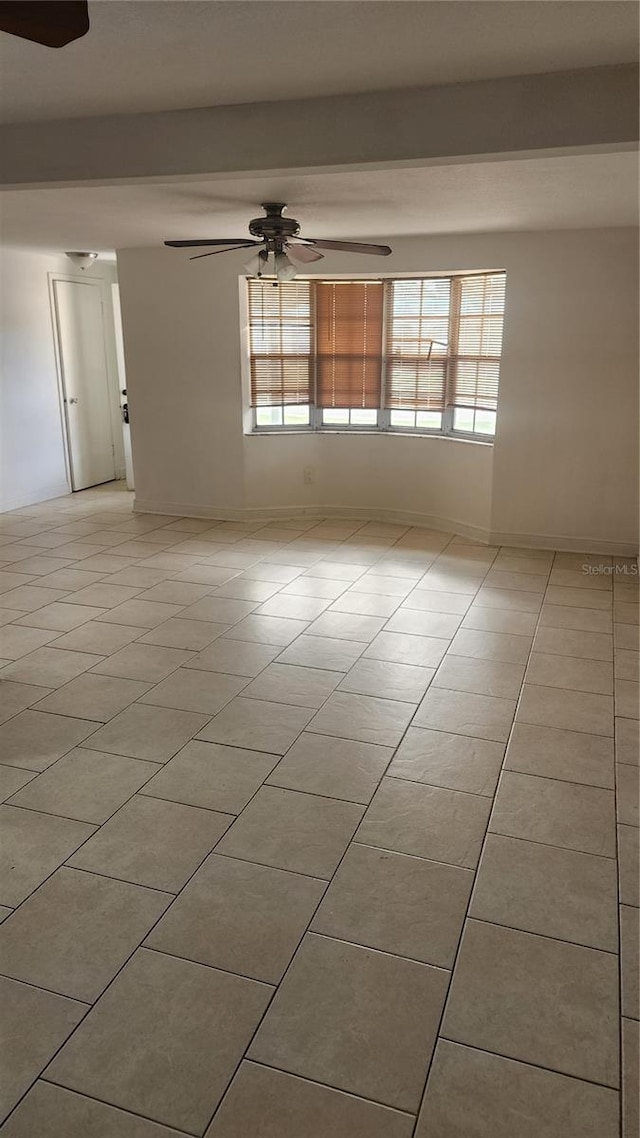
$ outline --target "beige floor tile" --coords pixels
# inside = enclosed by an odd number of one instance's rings
[[[257,603],[262,603],[279,591],[279,586],[273,583],[258,581],[246,580],[241,576],[235,576],[217,587],[212,595],[229,599],[251,601]]]
[[[241,812],[275,765],[277,756],[192,740],[152,778],[142,792],[150,796],[236,815]]]
[[[469,919],[466,923],[441,1032],[448,1039],[616,1088],[619,1082],[618,1057],[618,990],[616,955],[589,948]]]
[[[22,627],[17,625],[9,624],[0,628],[0,657],[4,659],[17,660],[31,653],[50,641],[55,639],[57,634],[51,630]]]
[[[34,574],[24,569],[24,565],[21,565],[22,572],[4,571],[0,570],[0,593],[4,593],[10,590],[23,585],[27,585],[34,581]],[[55,569],[55,561],[53,566]]]
[[[525,550],[523,556],[505,551],[504,546],[493,563],[492,569],[509,572],[536,574],[543,577],[548,577],[553,560],[553,552],[547,555],[529,556]]]
[[[199,670],[218,672],[252,678],[256,676],[273,661],[280,651],[279,647],[221,638],[191,658],[186,666]]]
[[[420,611],[402,607],[386,623],[384,629],[385,633],[394,633],[443,639],[449,639],[454,636],[460,624],[462,618],[461,614],[456,614],[428,611]]]
[[[411,1138],[413,1118],[404,1113],[283,1072],[245,1061],[241,1065],[207,1133],[205,1138],[246,1138],[250,1134],[263,1138],[326,1138],[327,1133],[336,1138]]]
[[[219,844],[216,852],[249,861],[320,878],[331,878],[363,815],[363,807],[350,802],[340,801],[264,785],[258,792]]]
[[[217,713],[245,687],[248,681],[245,677],[230,676],[212,672],[179,668],[140,697],[140,704],[149,704],[186,711],[199,712],[211,716]]]
[[[37,710],[42,711],[105,722],[117,714],[144,694],[151,685],[147,682],[84,673],[39,701]]]
[[[175,754],[204,726],[208,719],[208,715],[138,704],[134,704],[98,730],[83,745],[93,749],[159,763],[165,762]]]
[[[68,862],[73,867],[155,889],[173,893],[178,892],[219,839],[233,819],[230,815],[138,795],[129,800]]]
[[[546,592],[545,600],[547,604],[553,605],[591,609],[610,612],[612,608],[612,593],[606,590],[595,588],[561,586],[557,585],[550,585]]]
[[[364,657],[394,663],[433,668],[438,666],[448,648],[449,639],[383,631],[376,636],[364,653]]]
[[[498,568],[494,565],[490,570],[484,580],[485,587],[534,593],[544,593],[546,585],[546,577],[538,573],[529,573],[522,571],[515,572]]]
[[[11,806],[3,805],[0,809],[0,827],[2,831],[2,842],[0,846],[0,903],[12,907],[17,906],[95,832],[95,826]]]
[[[639,630],[637,626],[623,623],[614,623],[613,627],[614,639],[614,647],[638,652],[640,645],[640,641]]]
[[[369,567],[365,564],[357,564],[335,563],[328,561],[321,561],[306,572],[303,576],[307,577],[342,580],[346,582],[352,582],[359,578]]]
[[[103,574],[83,568],[69,567],[55,569],[45,577],[40,578],[39,586],[60,590],[64,593],[70,593],[89,586],[103,578]],[[69,561],[56,559],[59,566],[69,566]],[[84,562],[76,563],[84,566]]]
[[[510,588],[500,588],[483,585],[475,597],[475,602],[479,607],[526,613],[539,613],[542,601],[542,593],[538,591],[533,592]]]
[[[444,688],[451,690],[472,692],[477,694],[509,699],[514,699],[518,696],[524,674],[524,665],[447,654],[442,662],[433,681],[433,687]]]
[[[508,634],[477,630],[462,627],[456,634],[449,649],[449,655],[474,658],[479,660],[501,662],[514,665],[524,665],[527,661],[531,645],[530,637],[516,634]]]
[[[90,620],[94,620],[106,614],[107,610],[101,608],[55,601],[44,606],[20,618],[18,624],[58,631],[61,633],[70,631]]]
[[[625,905],[640,906],[640,832],[637,827],[621,824],[618,828],[619,891],[620,895],[620,902]]]
[[[489,834],[483,851],[469,914],[477,919],[617,953],[618,946],[616,900],[616,868],[614,860],[497,835]]]
[[[80,590],[73,592],[67,599],[67,603],[74,603],[108,609],[124,604],[141,591],[137,586],[126,586],[101,582],[86,586]]]
[[[141,631],[154,628],[184,612],[183,606],[158,602],[144,601],[133,599],[104,612],[100,618],[103,622],[139,627]]]
[[[36,777],[36,772],[29,770],[22,770],[15,767],[2,764],[0,767],[0,802],[4,802],[8,799],[29,782]]]
[[[589,1138],[618,1138],[618,1093],[607,1087],[598,1086],[533,1066],[441,1039],[438,1043],[425,1097],[414,1138],[516,1138]]]
[[[640,1026],[637,1020],[622,1019],[623,1082],[622,1107],[622,1138],[635,1138],[640,1130],[640,1098],[639,1085],[640,1057],[639,1034]]]
[[[640,690],[637,682],[616,678],[615,683],[615,712],[616,716],[639,720],[640,716]]]
[[[107,820],[130,796],[142,787],[159,767],[155,764],[80,748],[71,751],[41,774],[15,795],[9,804],[85,822],[100,824]]]
[[[640,1018],[640,958],[639,953],[640,931],[640,909],[630,906],[620,905],[620,953],[621,975],[622,1013],[625,1017],[637,1020]]]
[[[362,657],[350,670],[340,684],[340,690],[360,694],[398,700],[415,704],[419,703],[435,674],[435,669]]]
[[[461,628],[466,629],[512,635],[520,635],[530,637],[534,634],[538,617],[536,613],[521,612],[482,606],[475,602],[468,610],[462,622]]]
[[[36,624],[32,618],[38,610],[50,609],[52,602],[57,602],[67,594],[67,589],[55,589],[43,587],[39,578],[37,585],[23,585],[0,594],[0,607],[8,609],[15,609],[20,611],[20,624],[33,625],[42,628],[58,628],[59,624],[44,623]],[[49,612],[43,616],[45,620]]]
[[[152,601],[188,606],[192,605],[208,595],[211,591],[212,586],[205,584],[190,583],[173,580],[167,580],[156,583],[143,593],[139,593],[138,599],[142,601]]]
[[[635,625],[637,626],[639,622],[639,607],[637,603],[619,602],[614,603],[613,616],[615,622],[624,624]]]
[[[141,629],[131,626],[111,625],[96,621],[89,621],[73,630],[60,636],[52,643],[52,647],[59,649],[93,653],[103,656],[113,654],[140,636]]]
[[[314,734],[304,731],[268,778],[268,784],[288,789],[365,804],[369,802],[392,756],[392,749],[367,743],[352,741]]]
[[[615,821],[613,792],[606,789],[506,771],[500,782],[490,825],[491,832],[607,857],[615,858]]]
[[[276,754],[284,754],[313,717],[312,709],[253,699],[236,697],[212,719],[200,733],[199,739]]]
[[[340,692],[335,692],[308,724],[308,730],[322,734],[377,744],[390,747],[397,746],[415,711],[414,704],[388,699],[380,699]]]
[[[397,578],[378,574],[375,567],[350,585],[350,592],[358,592],[403,598],[407,597],[414,587],[413,581],[406,578]],[[287,586],[284,592],[295,586]]]
[[[375,617],[389,617],[397,610],[401,598],[382,594],[368,593],[361,591],[348,591],[332,603],[330,611],[351,614],[356,614]]]
[[[523,687],[517,714],[517,722],[607,736],[613,736],[613,700],[610,696],[546,687],[525,683]]]
[[[434,1042],[449,974],[429,966],[311,934],[306,937],[249,1050],[248,1057],[333,1086],[405,1110],[416,1110]]]
[[[472,596],[466,593],[454,592],[447,592],[425,588],[426,578],[420,584],[402,603],[401,611],[414,610],[425,612],[464,615],[471,604]]]
[[[616,764],[617,812],[619,823],[640,827],[640,799],[639,768],[625,764]]]
[[[613,789],[614,783],[614,760],[613,741],[607,737],[516,722],[508,745],[505,768],[523,773]]]
[[[395,778],[384,778],[357,832],[356,839],[359,843],[467,868],[476,868],[490,810],[491,801],[483,797],[417,783],[406,782]]]
[[[336,687],[340,680],[340,674],[334,671],[305,667],[300,667],[279,663],[270,663],[264,671],[244,689],[244,696],[258,699],[311,708],[320,708]]]
[[[43,686],[36,686],[4,680],[0,680],[0,724],[3,724],[26,709],[40,702],[45,696],[50,694],[51,689]]]
[[[468,870],[353,843],[349,848],[312,922],[311,930],[333,937],[445,968],[452,967],[474,876]]]
[[[65,1040],[71,1033],[87,1010],[86,1005],[0,976],[0,991],[3,1013],[2,1078],[0,1085],[0,1121],[4,1118],[29,1087]]]
[[[193,654],[188,651],[138,643],[130,643],[94,667],[94,673],[148,681],[156,684],[191,659]]]
[[[193,619],[224,624],[228,626],[235,624],[251,613],[256,608],[257,602],[227,599],[209,595],[185,608],[181,615],[186,619]]]
[[[309,625],[306,631],[308,635],[324,637],[350,641],[371,642],[385,624],[385,617],[359,615],[343,612],[327,611]]]
[[[492,797],[496,787],[504,752],[504,745],[492,741],[427,729],[410,727],[404,737],[387,773],[393,777]]]
[[[94,1002],[171,902],[171,895],[62,866],[0,927],[0,946],[4,975],[85,1002]]]
[[[59,758],[96,731],[96,722],[26,710],[22,712],[0,726],[0,750],[3,764],[35,771],[44,770]]]
[[[278,656],[278,663],[314,667],[341,672],[346,672],[361,655],[367,647],[367,643],[325,637],[301,635]]]
[[[41,1080],[36,1083],[11,1116],[5,1125],[6,1138],[32,1138],[36,1134],[41,1138],[97,1138],[102,1135],[120,1138],[181,1138],[179,1132],[165,1127]]]
[[[194,1133],[202,1132],[221,1097],[266,1006],[271,989],[256,982],[142,949],[133,957],[73,1037],[47,1069],[47,1078],[95,1098]]]
[[[425,696],[419,707],[412,725],[506,743],[515,711],[515,700],[432,687]]]
[[[534,651],[531,656],[527,670],[527,683],[544,686],[605,695],[613,695],[613,663],[553,654],[545,654]]]
[[[326,579],[318,577],[301,576],[281,589],[282,596],[312,597],[329,600],[334,600],[343,594],[349,586],[349,581]],[[378,592],[372,583],[370,592]],[[247,585],[252,584],[260,585],[260,582],[247,582]],[[276,587],[272,586],[272,591],[276,592]],[[263,600],[268,599],[264,596]]]
[[[325,889],[323,882],[295,873],[212,854],[195,874],[169,911],[146,940],[147,947],[272,984],[279,983]]]
[[[589,572],[588,568],[597,569],[597,566],[587,566],[587,572],[583,567],[565,568],[555,564],[548,581],[551,586],[567,587],[576,590],[584,589],[611,592],[612,588],[612,581],[610,575],[597,572]]]
[[[238,641],[248,641],[254,643],[285,647],[289,644],[308,628],[308,622],[290,618],[263,616],[252,614],[233,626],[228,632],[228,638]]]
[[[149,644],[192,651],[201,651],[224,633],[227,629],[227,625],[189,619],[172,618],[140,636],[141,629],[136,630],[142,644]]]
[[[101,661],[103,656],[73,651],[66,651],[51,646],[39,648],[18,660],[11,663],[0,670],[0,679],[41,686],[53,689],[65,684]]]
[[[540,616],[540,628],[552,628],[561,630],[578,631],[603,635],[611,635],[613,627],[611,610],[599,611],[595,609],[563,604],[552,604],[547,601],[543,606]]]
[[[633,651],[621,649],[616,649],[615,654],[615,672],[616,678],[637,683],[640,678],[639,663],[640,659],[640,655],[637,651]],[[1,633],[0,635],[0,644],[1,642]]]
[[[637,766],[640,762],[640,728],[637,719],[630,719],[617,717],[615,721],[615,733],[616,761]]]
[[[279,593],[263,603],[257,611],[257,615],[290,618],[306,621],[313,621],[323,613],[330,604],[330,600],[311,596],[302,596]]]
[[[535,653],[552,654],[567,657],[573,657],[610,662],[613,658],[613,643],[611,634],[550,627],[540,627],[537,632],[534,643]]]

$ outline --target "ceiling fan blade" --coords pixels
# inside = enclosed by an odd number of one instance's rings
[[[0,31],[49,47],[60,48],[85,35],[89,29],[88,0],[58,0],[54,3],[49,0],[4,0],[0,4]]]
[[[263,243],[249,242],[248,242],[230,247],[224,247],[190,257],[189,259],[192,260],[219,254],[253,247],[257,244],[261,245]]]
[[[324,254],[318,252],[310,246],[306,246],[302,244],[297,244],[287,243],[285,247],[287,254],[295,261],[302,263],[311,263],[323,259]]]
[[[213,246],[232,246],[241,244],[246,245],[252,244],[261,245],[262,241],[252,241],[245,237],[236,239],[213,239],[191,240],[172,240],[163,242],[165,246],[177,248],[183,248]]]
[[[301,240],[308,243],[317,248],[349,252],[386,256],[392,253],[390,246],[374,244],[334,240],[315,239],[304,237]]]

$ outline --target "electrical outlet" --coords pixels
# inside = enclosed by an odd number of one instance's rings
[[[315,472],[313,467],[308,466],[303,469],[303,480],[304,484],[310,485],[314,483],[315,479]]]

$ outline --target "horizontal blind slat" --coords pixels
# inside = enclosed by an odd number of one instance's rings
[[[251,363],[251,406],[305,405],[312,402],[313,378],[313,330],[311,285],[309,281],[280,282],[276,285],[270,281],[252,279],[248,283],[250,359]]]
[[[316,329],[316,390],[317,406],[324,408],[379,408],[381,400],[383,298],[383,284],[377,282],[315,282]]]
[[[489,273],[459,278],[459,310],[457,320],[457,343],[453,345],[449,372],[447,404],[453,407],[495,411],[497,407],[505,300],[506,277],[505,273]]]

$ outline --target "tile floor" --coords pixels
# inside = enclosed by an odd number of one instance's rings
[[[129,494],[113,485],[3,515],[0,521],[0,776],[3,833],[0,896],[0,971],[6,1040],[0,1094],[6,1138],[328,1138],[615,1138],[638,1138],[638,579],[631,559],[482,546],[460,536],[373,522],[307,519],[253,523],[133,515]]]

